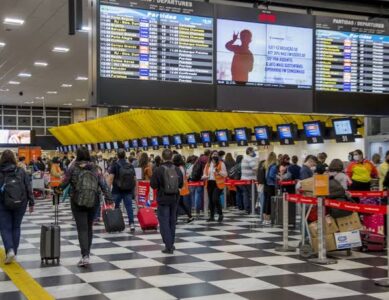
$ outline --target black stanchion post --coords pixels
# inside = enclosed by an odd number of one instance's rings
[[[254,215],[255,213],[255,183],[253,180],[251,183],[251,214]]]
[[[275,251],[280,252],[294,252],[296,249],[288,245],[288,240],[289,222],[289,218],[288,199],[288,194],[284,192],[282,195],[283,199],[283,246],[281,247],[277,247],[276,246]]]

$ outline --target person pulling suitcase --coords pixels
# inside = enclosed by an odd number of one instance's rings
[[[93,223],[96,211],[100,205],[99,198],[99,187],[105,197],[105,201],[109,204],[113,203],[112,197],[107,184],[102,174],[98,170],[97,166],[92,162],[89,152],[86,147],[82,147],[77,150],[77,157],[75,163],[70,167],[66,173],[62,183],[60,184],[59,189],[61,191],[71,184],[71,193],[70,198],[71,208],[76,224],[81,252],[81,258],[78,264],[79,267],[85,267],[89,265],[90,261],[90,252],[92,244],[93,232]]]

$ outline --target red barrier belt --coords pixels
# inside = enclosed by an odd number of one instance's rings
[[[326,199],[325,202],[325,206],[338,209],[350,211],[363,213],[378,214],[386,214],[387,210],[386,206],[376,205],[357,204],[353,203],[335,200],[330,199]]]
[[[379,198],[386,197],[387,195],[387,191],[348,191],[352,197],[360,198],[364,197]]]
[[[278,186],[291,186],[296,184],[296,181],[292,180],[288,180],[290,181],[280,181],[278,182]]]
[[[251,180],[235,180],[227,179],[225,183],[227,184],[225,185],[233,186],[248,185],[252,184],[253,181]]]
[[[288,194],[287,200],[290,202],[299,203],[308,204],[317,205],[317,198],[311,197],[307,197],[300,195],[292,194]]]
[[[200,181],[196,182],[188,182],[188,186],[191,187],[195,187],[204,186],[204,182],[203,181]]]

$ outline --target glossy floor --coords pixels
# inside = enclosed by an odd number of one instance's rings
[[[162,254],[159,250],[163,249],[161,237],[157,232],[144,233],[138,229],[134,235],[127,232],[116,234],[106,234],[103,226],[95,226],[94,244],[92,252],[92,265],[87,269],[77,268],[76,264],[80,256],[76,231],[71,216],[68,204],[61,204],[60,215],[62,234],[62,257],[60,266],[41,266],[39,253],[40,225],[50,223],[53,217],[53,210],[49,201],[39,201],[34,215],[26,215],[23,225],[22,240],[18,261],[37,281],[57,299],[101,300],[106,299],[207,299],[211,300],[250,299],[302,300],[307,299],[339,299],[346,300],[389,299],[389,289],[375,286],[371,279],[386,277],[386,253],[367,254],[356,252],[349,258],[342,252],[334,254],[340,258],[337,265],[319,266],[308,263],[296,253],[278,253],[273,250],[282,242],[281,228],[264,228],[259,225],[257,218],[244,216],[234,210],[226,213],[224,222],[220,225],[216,223],[209,224],[200,220],[188,225],[182,223],[178,225],[176,245],[177,250],[173,256]],[[4,273],[0,273],[0,300],[25,299]],[[297,245],[299,236],[297,232],[291,232],[291,243]]]

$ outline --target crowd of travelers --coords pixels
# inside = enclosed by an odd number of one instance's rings
[[[191,223],[205,210],[209,211],[207,222],[223,222],[223,206],[235,207],[244,214],[248,214],[255,210],[264,226],[271,226],[271,198],[275,196],[281,181],[295,181],[297,185],[291,185],[289,192],[294,193],[299,187],[299,182],[319,174],[328,173],[331,179],[336,181],[345,190],[368,191],[376,181],[378,190],[388,188],[389,150],[382,163],[379,155],[374,155],[374,161],[367,160],[360,149],[350,153],[348,163],[335,158],[327,164],[327,154],[307,155],[300,165],[298,157],[270,152],[265,159],[259,159],[255,148],[249,146],[243,155],[234,156],[230,153],[207,149],[200,156],[192,155],[186,158],[174,150],[164,149],[159,156],[140,151],[127,153],[124,149],[117,150],[115,157],[105,160],[101,154],[93,155],[84,147],[79,147],[75,157],[66,155],[48,160],[40,157],[26,164],[25,158],[19,156],[18,161],[12,151],[7,150],[2,153],[0,160],[1,191],[0,212],[0,230],[6,252],[6,263],[11,263],[17,254],[22,220],[27,208],[32,212],[35,204],[31,186],[31,173],[49,171],[51,188],[58,193],[70,195],[70,206],[76,225],[82,257],[78,265],[82,267],[88,266],[93,234],[93,224],[100,222],[101,207],[102,203],[120,208],[122,201],[127,214],[130,233],[135,231],[135,224],[133,207],[136,190],[136,179],[150,181],[151,188],[157,191],[156,200],[158,204],[157,213],[162,237],[166,247],[162,252],[170,254],[174,253],[175,230],[179,214],[186,214],[186,223]],[[252,192],[252,184],[238,185],[226,185],[226,179],[255,182],[255,193]],[[208,197],[208,207],[204,207],[204,188]],[[133,174],[134,178],[123,182],[124,176]],[[17,182],[18,190],[12,185],[12,180]],[[135,178],[137,167],[141,178]],[[203,184],[189,184],[192,182],[202,182]]]

